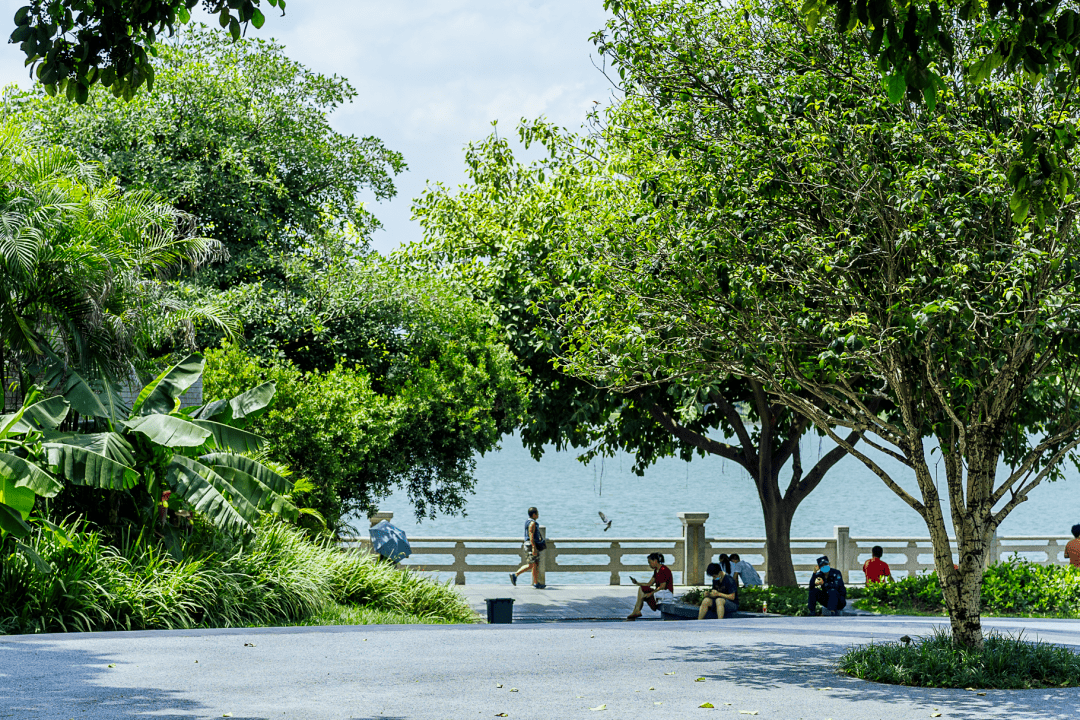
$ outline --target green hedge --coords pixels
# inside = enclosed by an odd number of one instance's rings
[[[379,622],[471,622],[475,617],[464,600],[453,588],[392,566],[368,554],[340,552],[326,541],[313,541],[302,530],[279,522],[266,521],[246,547],[220,540],[190,541],[180,562],[155,544],[131,538],[119,548],[103,544],[101,534],[76,524],[66,525],[67,541],[43,532],[28,543],[41,560],[33,563],[9,541],[0,557],[0,634],[129,629],[157,629],[322,623],[320,619],[350,615],[346,610],[358,607],[378,612]]]
[[[982,613],[992,615],[1050,615],[1058,617],[1080,617],[1080,571],[1069,566],[1043,566],[1015,557],[1005,562],[991,565],[984,576],[982,587]],[[908,577],[893,583],[879,583],[868,585],[862,592],[861,608],[884,612],[911,612],[941,614],[945,612],[942,593],[936,572]]]

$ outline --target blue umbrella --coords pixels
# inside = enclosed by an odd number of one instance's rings
[[[411,549],[404,531],[384,520],[369,529],[369,534],[375,551],[392,562],[397,562],[411,555]]]

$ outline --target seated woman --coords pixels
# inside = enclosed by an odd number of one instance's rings
[[[715,608],[716,617],[722,620],[725,616],[730,617],[738,608],[736,597],[736,587],[734,578],[725,572],[723,567],[715,562],[707,565],[706,574],[713,578],[712,587],[706,594],[699,607],[698,619],[704,619]]]
[[[630,579],[632,583],[639,586],[636,604],[631,614],[626,617],[627,621],[633,621],[642,615],[641,611],[643,604],[647,603],[652,610],[658,610],[658,603],[674,603],[672,573],[664,564],[664,556],[659,553],[651,553],[647,558],[649,566],[655,571],[649,583],[639,584],[631,577]]]

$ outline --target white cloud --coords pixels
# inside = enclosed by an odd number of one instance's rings
[[[420,237],[419,229],[408,220],[411,198],[419,194],[428,179],[455,185],[463,179],[463,146],[490,133],[490,121],[499,119],[502,132],[508,134],[519,119],[544,115],[562,126],[578,128],[593,100],[606,101],[610,93],[609,81],[591,64],[596,52],[587,38],[606,21],[600,0],[290,0],[284,18],[272,11],[261,31],[248,30],[259,37],[274,37],[284,44],[289,56],[318,72],[343,76],[355,86],[359,96],[331,119],[336,130],[361,136],[374,135],[404,154],[411,170],[398,179],[399,197],[372,208],[387,226],[374,240],[381,251]],[[0,44],[0,83],[29,84],[18,46]],[[12,26],[10,19],[25,0],[0,0],[1,35],[7,36]]]

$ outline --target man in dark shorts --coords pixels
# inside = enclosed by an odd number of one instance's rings
[[[525,537],[524,546],[527,554],[526,561],[516,572],[512,572],[509,576],[513,585],[517,585],[518,576],[527,570],[531,570],[533,583],[533,587],[537,589],[543,589],[547,586],[540,582],[539,569],[540,553],[545,542],[539,531],[538,518],[538,509],[531,506],[528,510],[528,519],[525,525]]]
[[[699,607],[698,620],[705,619],[712,610],[715,614],[718,619],[731,616],[738,608],[736,597],[737,588],[734,578],[725,572],[720,564],[712,563],[707,566],[706,573],[713,578],[712,587],[706,594]]]

